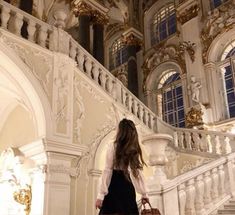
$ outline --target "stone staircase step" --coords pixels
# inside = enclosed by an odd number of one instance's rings
[[[229,214],[234,214],[235,215],[235,209],[220,209],[219,211],[218,209],[218,214],[224,214],[222,215]]]
[[[235,209],[235,205],[231,204],[227,204],[229,205],[224,205],[224,209]]]

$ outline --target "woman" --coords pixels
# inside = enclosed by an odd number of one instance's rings
[[[150,202],[149,201],[146,193],[146,189],[143,176],[141,171],[144,165],[146,165],[143,159],[141,150],[138,139],[138,134],[135,126],[132,121],[127,119],[123,119],[119,124],[118,132],[114,144],[110,144],[107,151],[106,158],[105,168],[102,175],[102,179],[100,188],[96,202],[96,208],[100,209],[99,215],[111,214],[120,215],[139,215],[137,206],[135,190],[142,195],[142,203]]]

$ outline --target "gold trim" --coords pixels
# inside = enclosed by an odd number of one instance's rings
[[[184,24],[190,20],[198,15],[198,12],[200,8],[198,4],[197,4],[195,5],[194,5],[179,14],[177,14],[177,18],[179,22],[183,25]]]
[[[19,203],[25,206],[25,209],[24,210],[26,215],[29,215],[31,210],[32,193],[31,186],[29,185],[28,184],[26,189],[19,189],[13,193],[14,200]]]
[[[107,15],[103,14],[96,10],[93,10],[91,16],[92,14],[92,22],[95,24],[107,25],[109,22],[109,17]]]
[[[123,37],[123,41],[126,45],[130,45],[141,46],[143,45],[143,42],[137,37],[132,33],[131,34],[127,35],[129,36]]]
[[[75,16],[86,15],[90,16],[92,13],[92,7],[85,3],[86,2],[81,2],[75,3],[75,1],[74,1],[70,4],[72,4],[72,10],[75,15]]]
[[[193,107],[191,107],[190,111],[186,114],[185,118],[186,126],[187,128],[191,128],[195,126],[199,126],[204,124],[202,119],[203,113],[202,111],[197,109]]]
[[[195,60],[195,50],[196,44],[189,41],[185,42],[187,41],[182,41],[184,42],[180,42],[179,47],[179,49],[182,54],[183,54],[186,50],[189,55],[192,62],[196,61]]]

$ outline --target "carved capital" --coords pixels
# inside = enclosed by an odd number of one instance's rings
[[[202,120],[203,113],[202,111],[197,109],[193,107],[192,107],[188,113],[187,113],[185,117],[186,125],[187,128],[191,128],[195,126],[203,125],[204,124],[203,122],[203,118]]]
[[[178,20],[182,25],[198,15],[198,12],[200,8],[199,7],[197,3],[196,5],[194,5],[184,10],[184,11],[177,15],[177,18]]]
[[[189,41],[185,42],[187,41],[182,41],[184,42],[180,42],[179,47],[180,53],[184,53],[186,50],[189,55],[192,62],[196,61],[195,60],[195,50],[196,44]]]
[[[72,2],[72,10],[75,15],[75,16],[86,15],[91,16],[92,12],[92,7],[84,2],[83,1],[79,1],[79,2],[75,0],[75,1]]]
[[[109,17],[107,15],[100,12],[96,10],[92,11],[92,22],[95,24],[107,25],[109,21]]]

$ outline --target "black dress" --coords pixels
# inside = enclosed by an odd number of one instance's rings
[[[123,171],[121,170],[113,170],[113,172],[110,184],[108,189],[108,193],[104,198],[102,206],[100,210],[99,215],[139,215],[138,209],[136,201],[136,196],[134,187],[131,181],[126,178]]]

